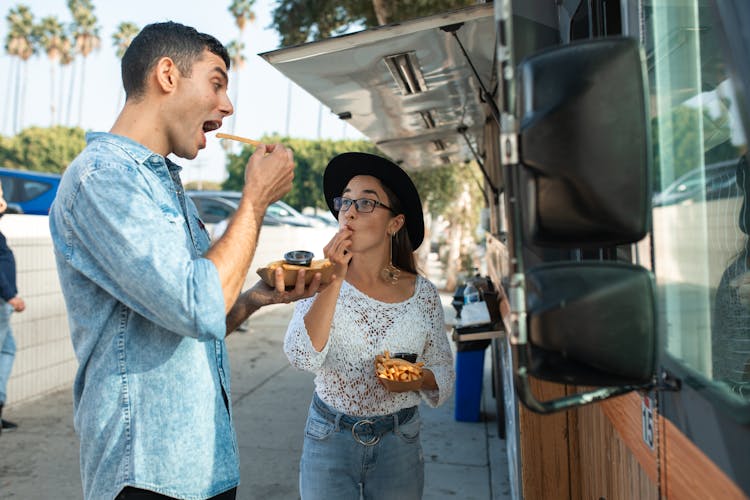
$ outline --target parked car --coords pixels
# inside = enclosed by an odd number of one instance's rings
[[[267,212],[278,218],[280,220],[289,225],[301,227],[317,227],[323,225],[314,220],[304,215],[283,201],[279,200],[268,207]]]
[[[275,225],[284,224],[299,227],[315,227],[322,226],[323,224],[304,215],[283,201],[277,201],[270,205],[267,210],[264,219],[264,225]],[[241,193],[236,191],[185,191],[193,200],[200,199],[224,200],[230,202],[234,205],[235,210],[241,198]],[[198,206],[201,217],[205,223],[211,223],[205,217]]]
[[[677,179],[663,190],[653,196],[653,206],[662,206],[735,197],[742,195],[736,180],[737,160],[728,161],[719,162],[694,169]]]
[[[52,202],[56,195],[62,175],[57,174],[4,168],[0,168],[0,178],[5,200],[9,203],[10,212],[41,215],[48,215]]]
[[[217,196],[216,192],[208,191],[188,191],[186,192],[195,204],[202,221],[211,228],[214,225],[232,216],[238,207],[239,199],[233,199]],[[263,225],[272,226],[277,226],[285,224],[281,220],[267,211],[263,220]]]
[[[307,217],[317,221],[324,226],[333,227],[338,227],[339,225],[338,221],[333,216],[329,211],[324,213],[312,214],[303,214]]]

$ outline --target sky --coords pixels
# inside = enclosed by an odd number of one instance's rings
[[[278,133],[302,138],[347,139],[364,139],[361,133],[337,117],[301,88],[292,83],[257,54],[279,48],[279,36],[269,27],[275,0],[255,0],[256,21],[246,26],[243,38],[247,62],[238,75],[234,71],[230,74],[229,95],[234,99],[235,86],[239,91],[235,106],[235,134],[258,139],[265,134]],[[132,22],[140,28],[152,22],[174,21],[195,27],[199,31],[213,35],[225,44],[239,37],[239,31],[228,9],[231,0],[93,0],[100,30],[101,46],[86,59],[83,111],[79,114],[80,77],[77,81],[69,124],[81,126],[85,130],[109,130],[122,106],[124,95],[120,78],[119,60],[115,53],[112,36],[121,21]],[[51,121],[50,94],[59,92],[61,74],[57,65],[54,88],[50,85],[51,67],[46,54],[37,54],[28,61],[26,97],[21,128],[32,126],[49,126]],[[183,167],[183,181],[222,181],[225,177],[225,157],[219,141],[210,135],[207,148],[194,160],[177,160]],[[65,0],[23,0],[19,2],[0,0],[0,39],[4,44],[8,29],[6,17],[10,9],[19,4],[28,6],[38,21],[45,16],[54,15],[64,24],[72,20]],[[12,135],[11,115],[14,103],[11,59],[4,51],[0,55],[0,135]],[[69,74],[63,73],[63,92],[67,97],[69,90]],[[221,131],[230,133],[231,118],[225,121]],[[82,67],[79,59],[70,67],[80,74]]]

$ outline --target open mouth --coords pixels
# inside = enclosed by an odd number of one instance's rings
[[[216,130],[221,127],[221,121],[206,121],[203,125],[203,132],[206,133]]]

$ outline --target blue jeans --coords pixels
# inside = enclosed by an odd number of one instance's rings
[[[300,469],[300,493],[303,500],[364,500],[387,498],[397,500],[416,500],[422,498],[424,479],[424,462],[420,438],[421,419],[418,410],[414,409],[413,415],[400,422],[397,414],[377,417],[374,424],[356,424],[352,429],[352,423],[360,419],[337,412],[327,405],[315,394],[308,413]]]
[[[15,356],[16,348],[10,325],[10,318],[14,308],[9,304],[0,298],[0,405],[5,404],[7,385]]]

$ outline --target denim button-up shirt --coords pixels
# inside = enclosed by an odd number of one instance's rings
[[[126,484],[174,497],[202,500],[239,484],[238,448],[231,418],[228,356],[226,352],[224,299],[217,269],[211,261],[202,257],[210,241],[193,203],[185,197],[179,177],[180,167],[136,142],[112,134],[96,133],[87,135],[88,146],[65,171],[49,218],[58,271],[67,307],[72,340],[79,365],[74,385],[75,427],[80,437],[83,490],[86,499],[113,499]]]

